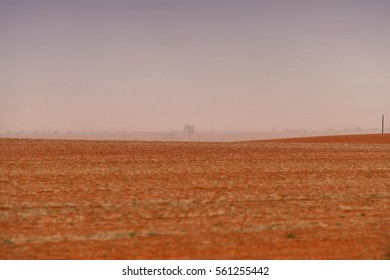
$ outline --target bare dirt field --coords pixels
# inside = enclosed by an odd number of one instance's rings
[[[310,137],[289,138],[279,139],[262,140],[262,142],[273,142],[286,143],[290,142],[297,143],[334,143],[341,144],[339,143],[352,144],[390,144],[390,134],[358,134],[354,135],[338,135],[332,136]]]
[[[0,139],[0,259],[386,259],[390,258],[390,135],[363,135],[341,137],[294,139],[273,141],[222,143],[200,142],[156,142]]]

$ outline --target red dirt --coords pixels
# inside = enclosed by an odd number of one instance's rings
[[[219,143],[42,140],[0,139],[0,259],[384,259],[390,257],[390,144],[280,143],[258,142]],[[380,135],[367,136],[353,136],[355,143],[375,139]],[[323,138],[316,141],[337,139],[343,143],[351,136],[336,138]]]
[[[265,140],[261,140],[261,142],[268,142],[291,143],[338,143],[361,144],[390,144],[390,134],[362,134],[360,135],[345,135],[325,136],[309,137],[289,138],[275,139]]]

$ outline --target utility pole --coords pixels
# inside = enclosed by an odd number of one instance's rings
[[[382,134],[384,134],[384,115],[382,115]]]

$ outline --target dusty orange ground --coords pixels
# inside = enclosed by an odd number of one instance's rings
[[[280,139],[262,140],[262,142],[280,142],[284,143],[288,142],[293,143],[337,143],[360,144],[390,144],[390,134],[362,134],[358,135],[340,135],[332,136],[310,137],[288,138]]]
[[[31,140],[0,139],[0,259],[379,259],[390,258],[390,138],[385,135],[387,144],[303,143],[246,142],[236,143],[209,143]]]

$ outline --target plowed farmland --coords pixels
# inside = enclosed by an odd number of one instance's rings
[[[390,135],[356,136],[355,141],[345,138],[314,139],[281,141],[221,143],[201,142],[156,142],[0,139],[0,259],[386,259],[390,258]]]

